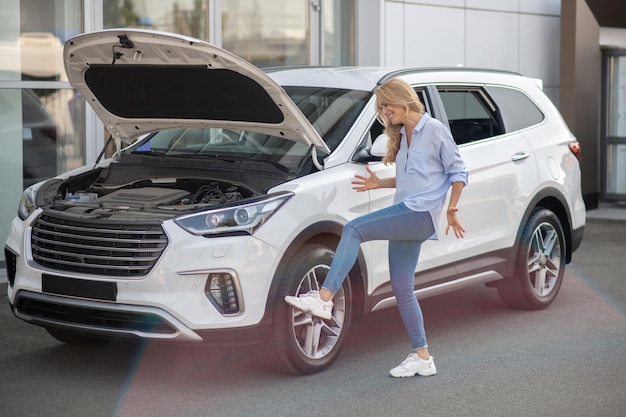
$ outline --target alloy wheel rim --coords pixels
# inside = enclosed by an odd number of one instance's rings
[[[292,325],[294,338],[299,349],[303,355],[310,359],[322,359],[328,355],[337,344],[342,331],[345,318],[346,302],[343,287],[338,290],[333,300],[334,305],[330,319],[326,320],[292,308]],[[303,277],[296,291],[296,295],[304,294],[311,290],[319,290],[323,281],[329,269],[328,265],[321,264],[311,268]]]
[[[533,231],[528,254],[528,273],[532,290],[538,297],[546,297],[554,290],[558,282],[561,270],[561,245],[558,232],[554,226],[547,222],[543,222]]]

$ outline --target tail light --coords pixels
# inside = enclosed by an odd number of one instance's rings
[[[579,142],[571,142],[573,143],[569,143],[569,146],[570,150],[580,163],[582,160],[582,152],[581,147]]]

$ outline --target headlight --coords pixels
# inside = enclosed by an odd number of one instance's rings
[[[24,220],[37,208],[36,205],[35,200],[37,192],[43,182],[39,182],[27,188],[23,193],[19,206],[18,211],[18,215],[20,219]]]
[[[241,232],[253,233],[255,229],[261,225],[289,199],[294,194],[290,193],[282,193],[278,194],[265,196],[261,199],[246,203],[184,216],[175,219],[176,223],[185,230],[196,235],[208,235],[224,233]]]

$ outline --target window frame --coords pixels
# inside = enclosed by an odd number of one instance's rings
[[[458,146],[462,146],[468,144],[491,139],[502,135],[508,133],[502,111],[495,100],[491,96],[486,89],[484,85],[456,85],[436,84],[435,88],[439,97],[442,112],[446,115],[445,120]],[[482,129],[475,129],[477,133],[471,134],[467,137],[463,138],[455,136],[455,130],[453,123],[464,119],[450,119],[450,113],[446,108],[443,95],[447,92],[469,93],[481,107],[488,117],[490,128],[496,126],[496,133],[487,135],[483,134]],[[467,118],[473,125],[476,120]],[[458,132],[456,136],[460,136]]]

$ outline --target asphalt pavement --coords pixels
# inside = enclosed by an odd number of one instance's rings
[[[587,211],[587,221],[598,222],[598,221],[619,222],[626,222],[626,203],[616,203],[601,203],[597,209]]]
[[[626,204],[615,204],[603,204],[598,210],[587,211],[587,222],[583,241],[580,247],[573,255],[572,263],[566,269],[571,271],[584,281],[588,286],[603,296],[611,304],[626,316]]]
[[[626,206],[606,205],[589,213],[585,236],[566,271],[565,282],[555,302],[546,310],[531,312],[506,308],[494,290],[478,286],[423,300],[422,306],[438,370],[437,377],[396,379],[388,377],[388,370],[407,354],[407,339],[395,308],[373,314],[362,324],[354,327],[338,360],[326,372],[297,378],[274,372],[260,365],[260,357],[249,349],[207,350],[184,345],[136,344],[118,340],[106,346],[83,349],[64,345],[51,338],[42,328],[25,324],[11,315],[6,298],[6,284],[0,284],[0,415],[9,417],[28,416],[100,417],[211,416],[235,417],[320,416],[335,415],[354,416],[509,417],[559,416],[568,417],[626,417],[626,360],[624,355],[626,343],[626,250]]]

